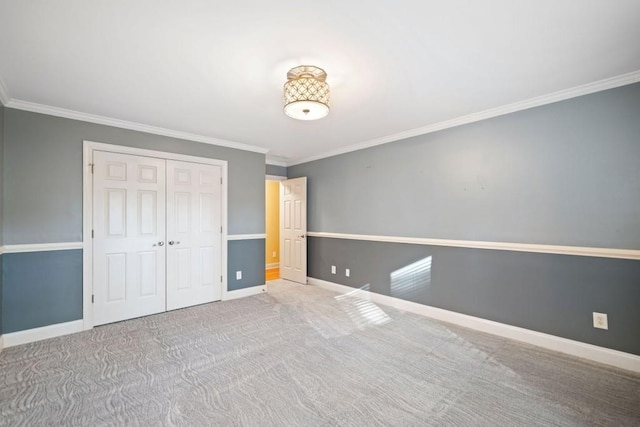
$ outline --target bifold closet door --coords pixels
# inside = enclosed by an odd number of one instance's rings
[[[167,169],[167,309],[170,310],[220,300],[222,292],[221,273],[221,240],[222,236],[221,177],[222,172],[220,166],[168,160]]]
[[[165,180],[166,160],[107,152],[95,151],[93,157],[94,168],[93,179],[93,218],[94,324],[98,325],[166,311],[165,277],[165,233],[166,185]]]

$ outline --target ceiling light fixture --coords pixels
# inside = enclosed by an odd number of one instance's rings
[[[302,65],[291,69],[287,74],[288,81],[284,84],[284,112],[290,117],[300,120],[315,120],[320,119],[328,115],[329,111],[329,101],[330,89],[326,81],[327,74],[324,70],[316,66]]]

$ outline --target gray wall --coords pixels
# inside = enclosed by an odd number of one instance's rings
[[[308,242],[309,276],[358,288],[368,285],[370,291],[411,301],[554,335],[640,355],[640,339],[637,334],[640,323],[640,261],[461,248],[374,242],[311,237]],[[592,328],[592,311],[608,313],[609,331]],[[337,266],[337,275],[331,274],[330,265]],[[345,276],[345,268],[350,268],[350,278]]]
[[[3,244],[3,232],[2,228],[3,218],[3,212],[4,178],[3,174],[4,166],[4,121],[5,107],[0,103],[0,248]],[[3,327],[3,269],[3,255],[0,253],[0,335],[2,335]]]
[[[241,289],[265,284],[265,270],[264,266],[265,252],[265,239],[252,239],[250,240],[245,240],[229,241],[228,250],[228,255],[229,259],[228,266],[228,291]],[[236,271],[242,271],[242,279],[236,280]],[[262,263],[258,264],[253,260],[262,259]]]
[[[5,165],[5,197],[4,244],[13,244],[82,241],[82,143],[86,140],[224,160],[228,161],[228,182],[229,234],[264,233],[264,172],[265,156],[261,154],[110,127],[7,108],[5,114],[5,158],[9,160]]]
[[[289,177],[308,176],[309,229],[315,231],[454,239],[640,249],[640,84],[635,84],[442,131],[287,168]]]
[[[11,253],[3,255],[4,273],[6,283],[3,300],[5,307],[3,311],[3,333],[9,333],[48,325],[82,319],[82,250],[62,250],[58,251],[23,253]]]
[[[5,107],[0,103],[0,246],[4,245],[3,244],[3,230],[2,223],[3,225],[4,186],[4,125]]]
[[[266,175],[270,175],[277,176],[286,177],[287,175],[287,168],[285,167],[267,164],[265,169]]]
[[[3,173],[4,195],[3,224],[4,244],[75,242],[82,240],[82,149],[84,140],[149,149],[224,160],[228,161],[228,234],[264,233],[265,222],[264,175],[265,156],[261,154],[111,127],[6,108],[4,112],[4,164]],[[2,261],[4,276],[2,287],[2,317],[6,322],[1,330],[8,332],[70,320],[81,319],[81,288],[74,287],[82,279],[82,269],[76,258],[61,255],[62,251],[35,253],[32,258],[22,254],[5,254]],[[248,253],[239,261],[229,255],[228,266],[240,263],[248,270],[254,265],[263,269],[264,255]],[[53,267],[64,271],[64,279],[50,280]],[[27,268],[51,274],[31,275],[26,271],[20,273],[20,268]],[[62,293],[72,295],[58,305],[56,297]],[[49,302],[51,311],[41,312],[40,308]],[[233,283],[238,289],[243,285]],[[34,298],[22,298],[27,294]],[[24,258],[32,261],[21,262]]]
[[[308,176],[309,231],[452,239],[640,249],[640,84],[635,84],[442,131],[288,168],[289,178]],[[369,283],[373,291],[388,295],[391,272],[424,256],[433,255],[433,283],[405,299],[603,346],[640,354],[639,317],[634,312],[640,302],[640,262],[558,255],[412,246],[314,238],[309,242],[309,276],[357,287]],[[609,314],[610,331],[593,330],[591,314],[595,310]],[[330,275],[331,264],[342,266],[341,274]],[[344,277],[345,267],[352,267],[352,278]]]

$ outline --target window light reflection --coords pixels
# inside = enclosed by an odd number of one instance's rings
[[[416,300],[431,286],[431,278],[432,256],[424,258],[390,273],[390,284],[391,296],[407,300]]]
[[[375,304],[368,300],[368,295],[367,293],[370,289],[370,284],[366,284],[360,288],[346,294],[336,296],[335,298],[340,306],[359,329],[363,329],[370,325],[380,325],[388,322],[392,319],[386,313]]]

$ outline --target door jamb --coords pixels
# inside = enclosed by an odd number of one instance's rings
[[[221,202],[221,220],[222,228],[221,247],[222,300],[224,300],[228,291],[227,284],[227,251],[228,187],[228,162],[224,160],[192,156],[175,153],[159,151],[83,140],[83,147],[83,252],[83,330],[93,329],[93,305],[92,301],[93,287],[93,252],[92,237],[93,207],[92,160],[94,151],[105,151],[123,154],[128,154],[172,160],[183,161],[220,166],[222,175]]]

